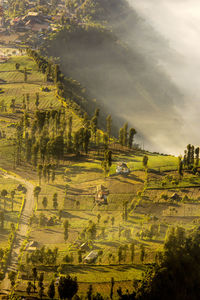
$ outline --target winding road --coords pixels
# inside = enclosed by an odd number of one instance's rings
[[[8,278],[8,273],[11,271],[17,271],[17,267],[18,257],[20,253],[20,249],[27,235],[29,227],[29,220],[32,214],[34,207],[34,185],[31,183],[19,177],[1,172],[1,176],[2,175],[6,178],[10,178],[15,180],[27,187],[26,199],[23,211],[22,212],[21,217],[19,221],[19,225],[14,242],[14,244],[13,248],[11,252],[11,261],[7,268],[6,272],[5,277],[0,286],[1,293],[9,293],[11,288],[10,281]]]

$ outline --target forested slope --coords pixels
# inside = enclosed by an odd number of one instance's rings
[[[125,0],[115,1],[111,0],[107,1],[89,0],[91,1],[69,1],[68,10],[77,17],[69,22],[66,18],[66,23],[62,30],[57,33],[46,45],[46,53],[51,56],[60,57],[61,69],[66,76],[75,78],[86,88],[91,97],[97,99],[96,105],[103,106],[105,111],[107,110],[112,113],[116,123],[120,125],[123,121],[127,121],[137,129],[145,138],[148,144],[152,146],[156,145],[156,149],[168,150],[165,146],[169,146],[169,132],[174,131],[170,136],[171,143],[176,142],[177,145],[182,145],[182,138],[177,137],[177,132],[181,133],[182,122],[180,116],[176,110],[174,101],[180,105],[182,96],[153,57],[148,48],[148,38],[153,43],[155,39],[163,49],[167,47],[167,43],[160,38],[143,20],[138,17],[134,11]],[[86,102],[84,106],[91,107]]]

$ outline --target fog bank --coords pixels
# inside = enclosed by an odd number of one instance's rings
[[[149,36],[145,42],[148,48],[149,53],[159,60],[159,63],[169,75],[174,83],[177,85],[184,96],[184,101],[182,104],[174,102],[176,108],[180,113],[184,121],[183,131],[185,132],[185,144],[189,143],[198,144],[199,142],[199,132],[200,120],[199,116],[200,104],[200,78],[199,74],[200,70],[200,2],[196,0],[150,0],[144,0],[136,1],[131,0],[129,1],[139,15],[143,17],[148,25],[152,26],[154,30],[164,38],[167,46],[165,47],[161,46],[158,40],[153,40]]]

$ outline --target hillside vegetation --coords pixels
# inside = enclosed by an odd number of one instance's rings
[[[168,132],[173,132],[170,137],[172,144],[175,140],[177,145],[183,144],[176,131],[181,132],[181,117],[174,108],[174,100],[178,104],[182,97],[179,92],[164,72],[158,65],[146,49],[145,42],[150,37],[166,48],[167,46],[158,35],[139,18],[125,0],[115,1],[69,1],[69,10],[75,19],[63,18],[63,27],[56,33],[52,34],[50,41],[47,41],[44,51],[48,56],[60,57],[60,65],[63,72],[67,77],[71,76],[79,81],[86,89],[92,98],[96,99],[96,106],[102,107],[104,111],[108,110],[112,115],[116,125],[120,125],[126,120],[142,134],[147,142],[151,139],[151,147],[155,142],[158,150],[162,143],[162,151],[165,151],[165,141],[169,143]],[[91,103],[81,104],[89,110]]]

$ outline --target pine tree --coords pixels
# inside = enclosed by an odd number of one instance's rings
[[[199,164],[199,156],[200,150],[198,146],[195,150],[195,155],[196,155],[195,160],[195,164],[198,168]]]
[[[130,246],[131,254],[131,263],[133,264],[135,253],[135,246],[133,242]]]
[[[54,280],[52,280],[50,286],[49,284],[48,293],[47,291],[48,296],[50,299],[54,299],[55,295],[55,289]]]
[[[106,125],[107,133],[109,141],[110,141],[111,133],[112,119],[111,115],[108,115],[106,119]]]
[[[119,141],[120,145],[124,146],[123,145],[123,141],[124,133],[124,128],[120,128],[119,133]]]
[[[128,142],[128,123],[126,123],[124,124],[123,133],[123,146],[127,146]]]
[[[136,130],[134,128],[130,128],[129,132],[128,145],[131,150],[132,146],[135,134],[136,134]]]
[[[38,110],[39,102],[39,93],[37,91],[36,96],[35,105]]]

